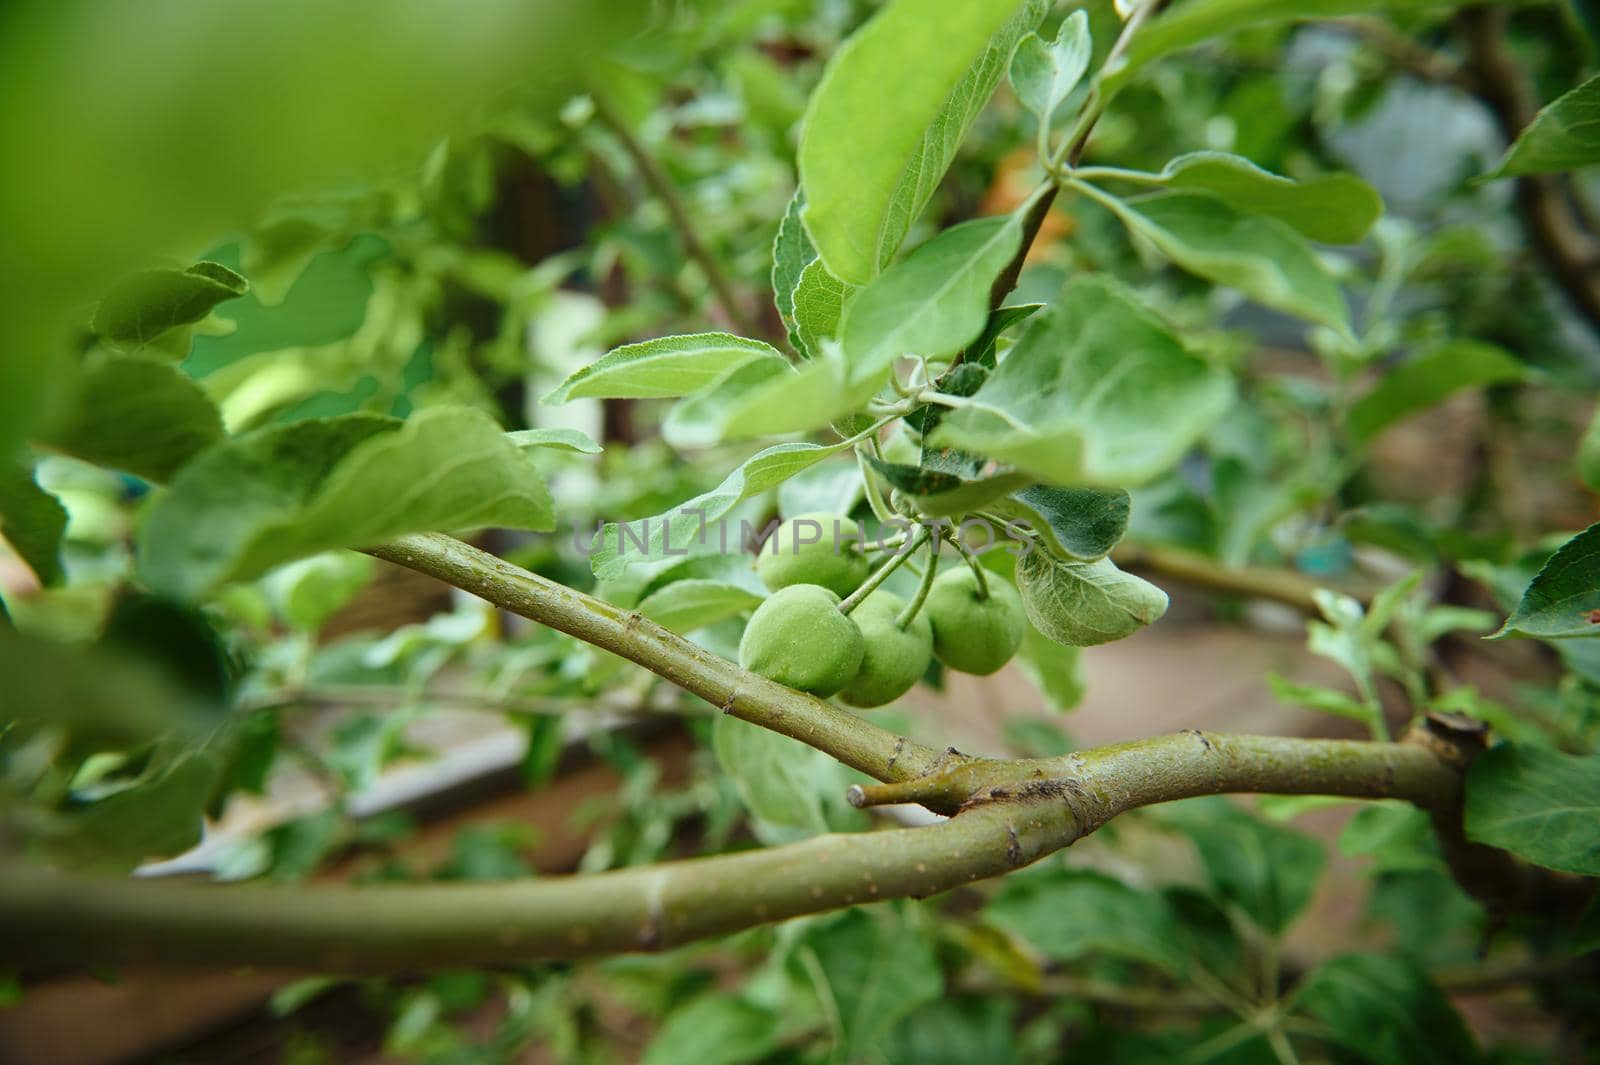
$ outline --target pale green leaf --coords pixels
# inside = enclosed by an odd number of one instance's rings
[[[1185,193],[1162,194],[1133,201],[1121,200],[1102,193],[1094,197],[1182,269],[1217,283],[1234,287],[1262,304],[1321,324],[1349,337],[1348,311],[1342,291],[1298,232],[1274,218],[1240,214],[1225,203],[1210,196]]]
[[[644,1052],[640,1065],[738,1065],[763,1059],[772,1051],[780,1035],[780,1019],[769,1010],[720,992],[709,992],[674,1010],[666,1018]]]
[[[1081,670],[1079,648],[1060,644],[1046,637],[1030,624],[1026,630],[1016,658],[1017,664],[1044,696],[1050,708],[1058,712],[1069,711],[1078,705],[1084,693],[1086,683]]]
[[[1600,490],[1600,408],[1597,409],[1580,441],[1576,461],[1578,473],[1584,484],[1591,489]]]
[[[1546,562],[1524,592],[1519,604],[1501,628],[1489,638],[1498,639],[1510,636],[1523,636],[1552,640],[1600,636],[1600,523],[1596,523],[1566,542]]]
[[[92,358],[79,378],[76,391],[66,408],[40,437],[38,443],[89,462],[123,470],[151,481],[164,482],[198,452],[224,437],[220,414],[200,386],[172,363],[136,356],[101,355]]]
[[[673,447],[681,449],[709,447],[728,438],[727,426],[730,419],[739,417],[744,404],[789,388],[798,375],[785,361],[762,358],[735,367],[709,388],[680,401],[672,407],[662,424],[662,435]],[[758,433],[765,436],[775,430],[759,428]],[[828,420],[824,415],[818,424]]]
[[[1039,0],[891,0],[834,54],[808,104],[798,155],[799,174],[808,199],[802,218],[822,260],[837,278],[857,285],[868,282],[887,266],[943,177],[969,127],[986,104],[1007,65],[1016,42],[1038,25],[1049,5]]]
[[[955,354],[981,335],[988,321],[991,288],[1022,246],[1021,210],[1005,217],[978,219],[953,226],[923,244],[860,291],[851,303],[844,323],[842,342],[852,381],[877,381],[894,360],[909,353],[934,358]]]
[[[409,532],[477,529],[488,525],[549,530],[555,522],[551,500],[534,463],[489,417],[475,410],[443,407],[424,411],[405,421],[364,414],[301,422],[256,431],[215,446],[183,469],[151,509],[139,539],[139,571],[152,587],[180,597],[200,597],[230,581],[255,577],[282,563],[338,547],[365,547]]]
[[[1041,128],[1041,144],[1055,119],[1055,112],[1077,86],[1087,69],[1092,49],[1086,12],[1079,9],[1062,22],[1055,39],[1048,43],[1036,33],[1027,34],[1018,42],[1009,66],[1009,79],[1020,102],[1038,118]]]
[[[1019,557],[1016,567],[1016,579],[1026,613],[1036,628],[1050,639],[1067,646],[1093,646],[1126,637],[1161,617],[1168,607],[1168,597],[1162,590],[1138,577],[1118,569],[1108,558],[1086,563],[1065,561],[1037,548]]]
[[[773,259],[770,277],[775,305],[795,347],[804,353],[797,339],[794,318],[794,295],[804,268],[816,259],[816,252],[801,221],[800,215],[805,202],[803,189],[797,189],[790,200],[775,237],[772,254]]]
[[[694,544],[716,543],[719,549],[740,550],[741,530],[728,528],[721,520],[740,502],[773,488],[805,469],[850,445],[841,442],[829,445],[802,443],[779,444],[761,451],[733,471],[718,487],[658,515],[621,525],[606,524],[597,535],[591,560],[592,571],[602,580],[621,580],[631,568],[687,555]]]
[[[1371,708],[1349,693],[1313,684],[1302,684],[1289,681],[1275,673],[1269,673],[1267,678],[1274,697],[1282,702],[1329,714],[1349,718],[1370,726],[1375,716]]]
[[[60,547],[67,523],[67,512],[55,496],[38,486],[32,467],[19,460],[0,460],[0,536],[33,571],[42,585],[51,586],[59,583],[63,576]]]
[[[1528,374],[1528,367],[1503,349],[1491,344],[1469,340],[1457,340],[1444,343],[1406,361],[1388,372],[1350,407],[1345,425],[1356,442],[1368,441],[1385,427],[1412,414],[1431,408],[1459,390],[1523,380]]]
[[[1276,175],[1239,156],[1212,151],[1183,154],[1172,160],[1151,182],[1175,190],[1208,194],[1240,213],[1273,217],[1292,227],[1311,240],[1335,244],[1358,243],[1382,214],[1383,204],[1377,192],[1354,175],[1340,173],[1299,180]]]
[[[858,288],[834,277],[820,259],[814,259],[802,269],[792,296],[792,334],[800,351],[809,358],[818,358],[822,341],[838,337],[845,310]]]
[[[667,584],[642,600],[637,608],[640,613],[667,628],[680,633],[689,632],[744,613],[759,605],[763,597],[745,587],[724,581],[705,579],[684,579]]]
[[[782,361],[782,355],[768,344],[726,333],[714,332],[658,338],[613,349],[593,363],[576,371],[543,399],[546,404],[557,404],[580,398],[667,398],[688,395],[710,385],[730,370],[751,360],[765,358]]]
[[[1538,865],[1587,876],[1600,876],[1600,755],[1576,756],[1537,746],[1504,743],[1478,756],[1467,773],[1464,825],[1468,839],[1504,849]]]
[[[548,449],[585,454],[600,454],[604,448],[585,433],[575,428],[536,428],[511,432],[506,435],[517,447],[525,449]]]
[[[1549,173],[1576,169],[1600,163],[1600,76],[1596,76],[1563,95],[1541,110],[1517,138],[1490,176],[1499,177]]]
[[[1174,465],[1231,406],[1233,390],[1229,376],[1186,350],[1161,321],[1142,307],[1126,289],[1102,277],[1087,275],[1070,281],[1059,302],[1031,319],[1020,340],[976,394],[929,434],[934,446],[957,448],[1009,463],[1046,482],[1120,487],[1149,480]]]
[[[164,269],[147,271],[125,279],[116,285],[99,304],[91,327],[107,345],[129,353],[149,349],[178,358],[187,352],[186,336],[182,345],[156,344],[167,332],[200,322],[220,303],[242,296],[249,288],[245,280],[233,271],[215,262],[200,262],[185,270]]]

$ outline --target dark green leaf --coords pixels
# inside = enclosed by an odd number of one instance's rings
[[[1522,380],[1529,372],[1524,364],[1499,347],[1477,341],[1461,340],[1445,343],[1408,360],[1386,373],[1375,386],[1357,400],[1349,409],[1346,425],[1353,439],[1359,443],[1369,440],[1385,427],[1412,414],[1431,408],[1459,390]]]
[[[1148,480],[1173,465],[1232,404],[1233,388],[1227,375],[1184,349],[1166,326],[1116,283],[1090,274],[1069,282],[1059,302],[1033,318],[1015,347],[969,402],[945,417],[930,435],[931,445],[953,447],[1009,463],[1049,483],[1122,486]]]
[[[550,529],[554,519],[550,497],[534,464],[487,416],[475,410],[442,407],[427,410],[406,421],[366,415],[300,422],[253,432],[217,446],[183,469],[149,514],[139,540],[139,570],[151,586],[184,599],[204,595],[230,581],[255,577],[282,563],[334,548],[372,545],[409,532],[494,527]]]
[[[172,857],[200,843],[204,813],[220,778],[221,764],[212,753],[192,750],[156,764],[136,782],[108,796],[52,818],[39,841],[55,861],[73,866],[125,871],[148,859]]]
[[[93,319],[93,331],[109,345],[125,352],[137,352],[148,348],[167,349],[167,344],[156,344],[170,331],[199,322],[218,304],[244,295],[249,285],[235,272],[215,262],[200,262],[186,270],[161,269],[144,272],[121,281],[102,301]],[[187,351],[187,335],[180,346],[167,352],[171,357],[182,357]]]
[[[1149,963],[1172,973],[1182,973],[1189,963],[1176,943],[1174,915],[1159,896],[1138,891],[1097,872],[1057,869],[1010,878],[984,910],[985,918],[1031,946],[1052,961],[1071,962],[1084,957],[1102,954]]]
[[[1220,897],[1236,905],[1269,934],[1281,934],[1304,909],[1312,895],[1325,862],[1321,843],[1295,830],[1257,819],[1224,800],[1199,800],[1160,807],[1159,819],[1182,830],[1195,845],[1214,890]]]
[[[810,100],[799,146],[798,167],[807,202],[802,218],[822,260],[837,278],[864,285],[888,265],[942,178],[968,128],[986,104],[1007,65],[1016,41],[1037,26],[1048,6],[1040,0],[891,0],[834,54]],[[885,93],[886,78],[893,80],[894,92]]]
[[[67,513],[57,498],[38,486],[32,469],[21,461],[0,459],[0,534],[30,568],[44,586],[54,586],[63,578],[60,546],[67,522]]]
[[[1596,76],[1563,95],[1541,110],[1521,133],[1489,177],[1497,177],[1549,173],[1576,169],[1600,162],[1600,76]]]
[[[666,398],[688,395],[710,385],[732,369],[756,359],[784,360],[781,354],[765,342],[714,332],[658,338],[613,349],[595,362],[576,371],[542,400],[548,404],[557,404],[580,398]]]
[[[1301,986],[1295,1005],[1330,1027],[1335,1041],[1372,1065],[1465,1065],[1482,1060],[1479,1051],[1459,1014],[1422,969],[1409,961],[1376,955],[1352,954],[1331,959],[1311,973]]]
[[[1130,498],[1126,491],[1034,485],[990,504],[987,509],[1007,520],[1024,524],[1038,535],[1044,547],[1060,559],[1087,562],[1104,557],[1121,539],[1127,527],[1130,511]]]
[[[1563,544],[1546,562],[1525,590],[1517,607],[1499,630],[1488,639],[1498,639],[1513,636],[1525,636],[1551,640],[1571,639],[1600,635],[1600,523],[1596,523]]]
[[[966,348],[967,365],[975,364],[988,369],[995,368],[997,342],[1002,333],[1012,326],[1025,320],[1043,308],[1044,304],[1033,303],[1003,306],[991,312],[982,334]],[[947,374],[946,380],[941,382],[941,389],[958,395],[970,395],[972,392],[958,392],[950,388]],[[957,367],[954,372],[960,372],[963,367]]]
[[[120,469],[152,481],[166,481],[195,454],[224,436],[219,411],[198,385],[174,365],[136,356],[106,356],[93,359],[79,379],[79,388],[64,413],[40,439],[39,443],[89,462]]]
[[[856,909],[806,935],[803,948],[813,952],[823,978],[817,994],[830,996],[842,1028],[843,1041],[839,1049],[840,1060],[855,1062],[878,1057],[876,1050],[903,1017],[939,998],[944,989],[940,966],[928,938],[887,910],[871,911]]]
[[[1181,268],[1217,283],[1236,288],[1260,303],[1328,327],[1349,337],[1348,311],[1343,294],[1299,233],[1275,218],[1241,214],[1212,196],[1175,192],[1126,202],[1102,193],[1094,197]]]
[[[1503,743],[1475,759],[1467,774],[1464,825],[1469,839],[1508,850],[1534,864],[1589,876],[1600,876],[1600,755],[1578,756],[1539,747]]]
[[[1016,581],[1029,619],[1042,635],[1067,646],[1092,646],[1124,638],[1161,617],[1168,607],[1168,597],[1162,590],[1138,577],[1121,571],[1107,558],[1088,563],[1064,561],[1037,547],[1017,559]]]

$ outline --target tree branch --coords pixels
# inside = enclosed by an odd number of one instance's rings
[[[1193,795],[1256,790],[1406,799],[1432,810],[1453,804],[1459,785],[1458,774],[1424,745],[1281,739],[1189,732],[1043,760],[1001,763],[1018,781],[970,798],[960,815],[932,826],[817,838],[788,846],[602,873],[506,883],[267,887],[133,881],[49,872],[13,865],[0,871],[0,933],[10,964],[175,964],[313,967],[335,971],[393,971],[653,950],[843,906],[900,897],[923,897],[1019,868],[1074,842],[1125,810]]]
[[[641,665],[679,687],[744,720],[795,738],[879,780],[905,780],[966,759],[954,751],[940,752],[897,735],[839,707],[751,673],[643,617],[524,570],[458,540],[439,534],[416,534],[368,551],[372,555],[429,575],[482,598],[499,607],[568,634]]]
[[[592,96],[596,114],[619,141],[651,191],[664,207],[684,247],[685,253],[699,265],[718,303],[734,326],[745,336],[758,336],[758,326],[745,312],[721,266],[699,238],[698,231],[676,187],[659,163],[602,94],[597,93]]]
[[[1155,545],[1142,545],[1124,541],[1112,550],[1111,559],[1120,566],[1150,571],[1209,591],[1278,602],[1315,617],[1318,612],[1312,593],[1322,585],[1291,570],[1260,567],[1228,567],[1199,552],[1183,548]]]

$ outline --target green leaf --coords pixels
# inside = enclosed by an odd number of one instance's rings
[[[179,358],[187,352],[187,331],[181,337],[181,344],[158,343],[169,332],[201,321],[220,303],[245,295],[249,284],[233,271],[215,262],[200,262],[185,270],[161,269],[141,273],[120,281],[101,302],[92,321],[93,331],[112,348],[131,353],[153,348]]]
[[[1160,896],[1136,890],[1108,876],[1084,870],[1058,868],[1007,879],[984,911],[985,920],[1010,933],[1050,960],[1066,963],[1094,955],[1105,955],[1148,963],[1172,973],[1182,973],[1189,963],[1177,944],[1175,915]]]
[[[1583,483],[1592,490],[1600,490],[1600,408],[1597,409],[1580,441],[1576,461],[1577,470]]]
[[[858,290],[857,286],[842,281],[831,274],[821,259],[815,259],[803,268],[793,295],[793,336],[801,353],[812,359],[818,358],[823,340],[838,338],[845,309]]]
[[[1541,110],[1517,138],[1500,162],[1488,176],[1494,178],[1565,171],[1600,163],[1600,76],[1596,76],[1563,95]]]
[[[816,251],[801,221],[800,215],[805,203],[804,190],[797,188],[788,204],[774,240],[771,279],[775,306],[797,350],[805,351],[797,339],[794,319],[794,295],[804,268],[816,259]]]
[[[656,516],[628,523],[626,530],[615,524],[606,524],[597,535],[590,564],[596,576],[603,580],[619,580],[635,567],[686,555],[703,534],[716,543],[738,549],[739,532],[719,523],[737,504],[774,487],[803,470],[850,445],[842,442],[829,445],[802,443],[779,444],[757,453],[727,476],[717,487]]]
[[[736,1065],[764,1059],[778,1042],[779,1018],[768,1010],[722,993],[713,992],[703,995],[676,1009],[669,1015],[644,1052],[641,1065]]]
[[[0,534],[34,573],[43,586],[57,585],[64,576],[60,555],[60,547],[68,517],[65,509],[56,497],[38,486],[33,469],[19,459],[8,461],[0,460]]]
[[[1206,194],[1216,198],[1238,213],[1276,218],[1312,240],[1335,244],[1359,243],[1381,215],[1384,204],[1376,191],[1354,175],[1341,173],[1296,180],[1274,174],[1241,157],[1221,152],[1201,151],[1181,155],[1172,160],[1151,182],[1173,190]]]
[[[1018,43],[1011,59],[1008,76],[1019,101],[1038,118],[1041,127],[1040,144],[1044,147],[1057,110],[1077,86],[1087,69],[1092,50],[1086,11],[1074,12],[1062,22],[1054,41],[1048,43],[1036,33],[1027,34]]]
[[[574,372],[563,383],[543,398],[545,404],[558,404],[581,398],[667,398],[688,395],[708,386],[730,370],[752,360],[766,358],[783,361],[782,355],[768,343],[719,332],[662,337],[613,349],[593,363]]]
[[[298,560],[280,568],[270,575],[266,583],[268,594],[280,615],[292,625],[304,632],[317,633],[329,618],[344,606],[370,582],[374,568],[372,557],[350,552],[329,552]]]
[[[756,835],[766,844],[786,843],[831,831],[861,830],[867,824],[865,816],[842,799],[850,783],[860,779],[835,760],[799,741],[726,714],[718,714],[712,725],[712,747],[722,772],[731,780],[746,809],[756,820]]]
[[[992,311],[982,334],[968,346],[965,352],[966,365],[975,365],[990,369],[995,368],[997,342],[1002,333],[1012,326],[1025,320],[1043,308],[1045,304],[1031,303],[1002,306]]]
[[[1300,832],[1255,818],[1223,799],[1190,801],[1161,807],[1157,817],[1184,832],[1195,846],[1215,893],[1249,915],[1264,931],[1281,935],[1309,903],[1326,860],[1321,842]]]
[[[1284,703],[1356,720],[1368,725],[1372,724],[1374,717],[1372,709],[1355,697],[1345,692],[1317,685],[1293,683],[1274,673],[1269,673],[1267,678],[1274,697]]]
[[[944,990],[941,966],[928,936],[887,910],[854,909],[833,921],[807,933],[801,949],[812,952],[822,977],[817,992],[831,999],[832,1011],[839,1019],[842,1037],[838,1052],[838,1061],[882,1060],[877,1046],[905,1016],[940,997]]]
[[[924,243],[861,290],[850,304],[844,323],[842,341],[852,381],[877,381],[894,360],[909,353],[933,359],[954,354],[979,337],[988,323],[991,288],[1022,246],[1021,211],[1002,217],[977,219],[954,226]]]
[[[861,408],[878,388],[878,383],[852,384],[846,380],[846,369],[836,344],[831,341],[820,341],[816,355],[792,373],[772,375],[770,379],[747,388],[737,388],[716,415],[723,439],[740,439],[814,430],[828,425]]]
[[[1447,998],[1415,963],[1398,958],[1364,954],[1349,954],[1332,959],[1311,972],[1300,987],[1295,1006],[1327,1025],[1336,1041],[1362,1060],[1378,1065],[1466,1065],[1483,1060],[1469,1031]]]
[[[1026,630],[1017,657],[1017,664],[1043,695],[1050,708],[1058,712],[1068,711],[1079,705],[1085,690],[1085,681],[1081,669],[1079,649],[1058,643],[1046,637],[1030,624]]]
[[[1132,231],[1144,237],[1179,267],[1216,283],[1234,287],[1264,305],[1334,329],[1342,336],[1350,336],[1347,307],[1341,290],[1300,234],[1275,218],[1244,215],[1211,196],[1174,192],[1127,202],[1100,192],[1092,197],[1113,212]]]
[[[763,597],[745,587],[724,581],[705,579],[684,579],[666,585],[642,600],[637,608],[643,615],[676,632],[689,632],[744,613],[759,605]]]
[[[411,532],[503,526],[547,530],[554,526],[551,499],[533,462],[487,415],[471,409],[442,407],[424,411],[406,421],[362,414],[294,423],[257,431],[217,445],[185,467],[150,511],[139,540],[139,569],[150,586],[185,599],[204,595],[231,581],[259,576],[276,565],[334,548],[368,546]]]
[[[986,509],[1007,520],[1022,523],[1038,534],[1045,547],[1060,559],[1087,562],[1102,558],[1121,540],[1129,520],[1131,501],[1126,491],[1034,485],[990,504]]]
[[[1031,478],[1023,474],[1003,473],[994,476],[973,478],[928,467],[885,462],[869,457],[868,462],[890,486],[913,498],[921,514],[930,517],[943,517],[965,514],[990,504],[1029,482]]]
[[[1499,630],[1487,639],[1521,636],[1552,640],[1600,636],[1600,523],[1596,523],[1563,544],[1545,563],[1525,590],[1517,607]]]
[[[1349,409],[1346,426],[1356,443],[1368,441],[1385,427],[1408,416],[1435,406],[1459,390],[1522,380],[1529,374],[1526,365],[1498,346],[1471,340],[1457,340],[1444,343],[1404,362],[1384,375],[1376,385],[1357,400]]]
[[[1151,479],[1173,466],[1230,407],[1234,391],[1229,376],[1183,348],[1164,323],[1138,304],[1126,289],[1102,276],[1082,275],[1068,284],[1059,303],[1033,317],[1017,344],[973,398],[943,419],[930,436],[931,443],[978,453],[1013,465],[1046,482],[1120,487]]]
[[[1052,640],[1068,646],[1093,646],[1123,638],[1161,617],[1168,607],[1168,597],[1162,590],[1139,577],[1123,572],[1107,558],[1088,563],[1064,561],[1036,548],[1017,560],[1016,579],[1026,613],[1039,632]]]
[[[59,418],[39,437],[39,444],[92,463],[120,469],[155,482],[165,482],[192,457],[224,436],[220,413],[199,385],[174,365],[142,357],[109,355],[92,359],[78,381],[78,390]]]
[[[807,199],[802,219],[821,258],[836,278],[863,285],[887,266],[943,177],[969,127],[986,104],[1007,65],[1016,42],[1038,25],[1049,5],[1038,0],[891,0],[834,54],[808,104],[798,155],[798,168]]]
[[[99,800],[50,818],[38,840],[53,860],[75,867],[125,871],[146,860],[175,856],[201,842],[204,811],[219,780],[221,767],[215,755],[205,751],[189,751],[153,765],[138,781]]]
[[[604,449],[585,433],[574,428],[534,428],[515,431],[505,434],[515,445],[524,449],[538,449],[543,448],[585,454],[600,454]]]
[[[792,394],[792,385],[798,374],[783,360],[760,358],[733,368],[708,389],[686,398],[674,405],[662,423],[662,435],[673,447],[681,449],[710,447],[734,436],[728,429],[730,421],[741,419],[748,405],[762,403],[779,392]],[[758,429],[759,435],[766,435],[772,430]],[[819,417],[818,425],[826,422],[827,417]]]
[[[1134,36],[1121,64],[1101,75],[1101,92],[1109,98],[1148,63],[1163,56],[1192,47],[1208,39],[1249,27],[1273,23],[1337,17],[1375,11],[1449,9],[1453,0],[1266,0],[1190,0],[1157,17]]]
[[[1508,850],[1526,860],[1542,866],[1588,876],[1600,876],[1600,755],[1576,756],[1536,746],[1502,744],[1480,755],[1469,768],[1466,780],[1464,824],[1468,839]]]

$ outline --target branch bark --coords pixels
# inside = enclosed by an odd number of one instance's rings
[[[397,971],[655,950],[809,913],[897,897],[923,897],[1022,867],[1075,841],[1125,810],[1174,799],[1234,790],[1402,798],[1431,809],[1451,806],[1459,788],[1459,775],[1426,747],[1402,743],[1283,739],[1190,732],[1043,760],[1003,763],[1017,780],[970,797],[960,815],[929,827],[821,837],[793,845],[597,874],[507,883],[272,887],[143,882],[56,873],[16,865],[0,870],[0,941],[7,943],[7,962],[18,965],[257,965],[347,971]]]

